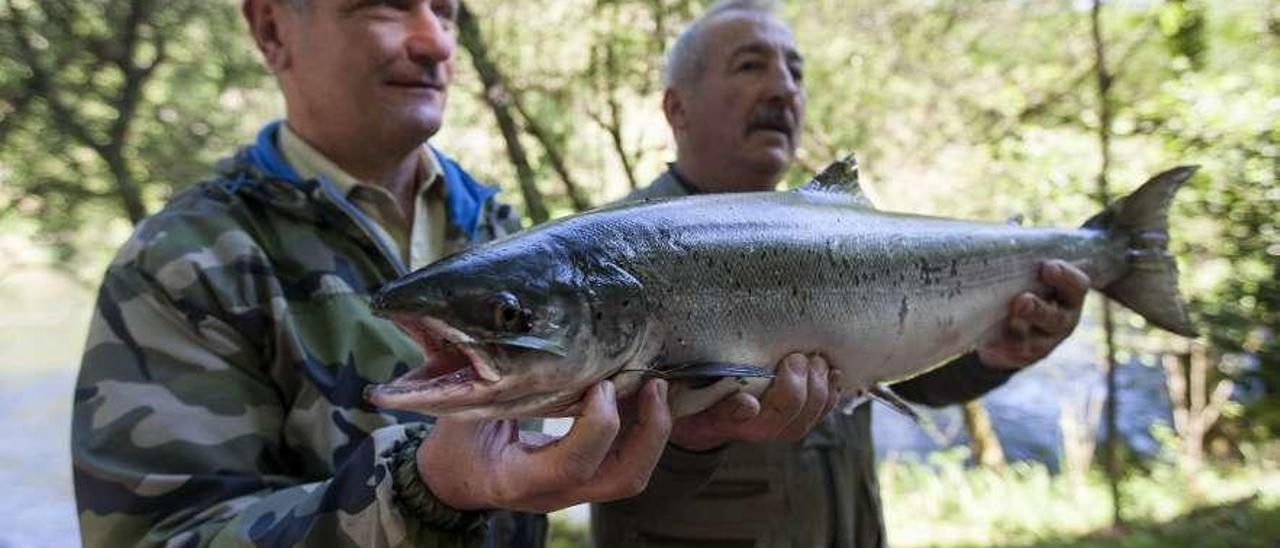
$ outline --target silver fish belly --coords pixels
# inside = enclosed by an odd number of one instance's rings
[[[1036,228],[882,212],[868,206],[857,185],[856,168],[849,161],[836,163],[806,187],[797,191],[708,195],[625,204],[569,217],[444,259],[390,284],[375,297],[374,310],[395,320],[420,342],[429,358],[426,367],[367,392],[374,404],[428,413],[488,417],[571,415],[582,393],[595,382],[612,377],[622,395],[635,390],[646,375],[686,379],[691,371],[715,381],[672,392],[676,415],[695,413],[735,390],[762,391],[767,382],[741,382],[745,377],[762,377],[790,352],[819,352],[843,372],[843,387],[855,391],[917,375],[975,347],[1005,320],[1010,300],[1024,291],[1046,292],[1038,277],[1039,265],[1046,259],[1065,259],[1088,274],[1094,287],[1166,330],[1189,336],[1195,334],[1176,287],[1176,266],[1167,252],[1167,210],[1175,192],[1195,168],[1165,171],[1076,229]]]

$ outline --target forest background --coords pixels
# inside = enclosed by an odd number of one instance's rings
[[[1280,539],[1280,287],[1280,1],[1276,0],[815,0],[782,4],[806,63],[807,131],[787,185],[798,185],[832,159],[857,151],[865,187],[881,209],[989,220],[1021,215],[1028,225],[1075,226],[1161,169],[1195,163],[1202,169],[1175,202],[1172,246],[1202,337],[1194,343],[1145,329],[1140,319],[1094,298],[1068,353],[1106,379],[1100,396],[1061,404],[1053,458],[1007,463],[999,431],[981,402],[952,411],[963,430],[932,452],[883,454],[880,471],[894,545],[1166,545],[1171,543],[1274,546]],[[210,166],[283,112],[274,83],[263,69],[231,0],[0,0],[0,392],[0,433],[8,442],[0,450],[0,477],[14,488],[0,500],[0,546],[66,546],[75,536],[66,451],[70,392],[97,279],[133,223],[209,173]],[[460,27],[459,69],[444,129],[433,141],[479,177],[498,185],[531,225],[609,202],[660,173],[674,153],[660,107],[662,55],[677,33],[707,2],[692,0],[466,0]],[[1113,364],[1155,371],[1165,391],[1163,418],[1140,425],[1160,444],[1155,451],[1135,451],[1116,430],[1124,417],[1108,396],[1119,386]],[[559,518],[556,541],[570,546],[582,542],[580,513]]]

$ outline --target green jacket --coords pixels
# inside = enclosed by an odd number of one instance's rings
[[[871,405],[860,405],[849,414],[833,413],[798,443],[731,444],[723,450],[702,455],[704,475],[686,475],[683,480],[694,486],[689,496],[673,499],[666,493],[654,493],[652,488],[634,499],[592,506],[592,533],[597,547],[708,546],[767,548],[834,547],[845,548],[886,546],[886,537],[875,467],[875,454],[871,431]],[[987,369],[971,353],[929,373],[891,386],[896,393],[913,402],[934,406],[954,404],[976,398],[1006,381],[1011,374]],[[626,200],[685,196],[695,191],[671,169],[648,186],[633,192]],[[682,458],[691,461],[695,456],[685,453]],[[667,498],[662,505],[655,498]]]
[[[397,256],[368,231],[368,220],[325,180],[298,181],[275,147],[275,124],[264,129],[259,141],[220,166],[217,176],[176,196],[163,210],[141,223],[108,268],[98,297],[75,394],[72,442],[75,490],[85,546],[451,546],[478,543],[487,529],[491,545],[539,545],[545,532],[545,517],[494,513],[502,527],[426,527],[438,521],[439,507],[418,479],[412,453],[428,429],[426,416],[371,408],[361,396],[365,386],[390,380],[422,363],[420,350],[390,322],[370,315],[369,294],[405,271]],[[519,229],[519,217],[494,199],[495,190],[479,185],[441,154],[444,169],[450,248],[454,250]]]

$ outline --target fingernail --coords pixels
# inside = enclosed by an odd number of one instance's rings
[[[602,392],[602,396],[611,399],[615,398],[615,391],[616,389],[612,382],[608,380],[604,380],[606,381],[602,381],[600,388]]]
[[[662,379],[657,379],[655,381],[657,393],[660,400],[666,402],[668,395],[668,389],[669,389],[667,381]]]
[[[1019,300],[1017,307],[1017,315],[1028,315],[1034,312],[1035,306],[1034,298],[1029,297],[1024,297]]]
[[[802,375],[807,364],[807,360],[802,354],[793,354],[788,357],[788,361],[787,365],[790,371],[794,374],[798,375]]]

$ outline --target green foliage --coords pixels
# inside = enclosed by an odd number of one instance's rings
[[[71,260],[76,249],[69,239],[84,224],[96,224],[112,218],[138,219],[174,192],[204,176],[215,158],[245,137],[244,116],[254,114],[250,99],[265,82],[264,73],[246,45],[236,5],[229,1],[175,0],[143,0],[99,2],[38,2],[7,0],[0,5],[0,45],[5,53],[0,75],[0,215],[17,215],[37,223],[45,242],[57,248],[63,261]]]
[[[1158,18],[1160,29],[1166,40],[1167,46],[1173,55],[1186,60],[1193,69],[1203,68],[1207,46],[1205,33],[1206,29],[1205,8],[1202,3],[1194,0],[1169,0],[1161,8]]]
[[[580,521],[575,521],[563,514],[554,514],[549,517],[550,525],[550,531],[548,539],[548,548],[587,548],[591,547],[589,527]]]
[[[1158,546],[1205,546],[1207,531],[1212,531],[1214,546],[1270,546],[1280,539],[1280,525],[1273,520],[1280,512],[1280,472],[1275,461],[1251,460],[1236,468],[1203,470],[1191,478],[1173,463],[1157,463],[1147,472],[1134,475],[1126,481],[1126,513],[1133,522],[1126,532],[1105,531],[1111,512],[1106,502],[1108,485],[1099,469],[1080,475],[1051,475],[1042,464],[1017,463],[1002,473],[982,468],[965,469],[966,449],[932,455],[926,463],[886,462],[880,466],[882,492],[890,538],[894,546]],[[1186,488],[1194,480],[1197,490]],[[1250,501],[1242,505],[1232,505],[1241,500]]]
[[[1245,369],[1238,367],[1247,360],[1226,356],[1227,375],[1260,381],[1270,396],[1247,408],[1241,421],[1258,438],[1273,437],[1280,429],[1280,360],[1280,214],[1280,39],[1258,26],[1244,26],[1238,21],[1221,21],[1208,33],[1218,39],[1204,71],[1182,74],[1140,107],[1145,121],[1158,128],[1165,147],[1173,156],[1187,158],[1203,165],[1203,175],[1194,180],[1183,201],[1178,217],[1192,220],[1193,225],[1177,227],[1175,252],[1197,267],[1188,275],[1204,333],[1219,353],[1247,353],[1255,356],[1257,368]]]
[[[834,158],[857,150],[871,196],[885,209],[991,219],[1022,213],[1030,224],[1073,226],[1096,212],[1100,116],[1086,4],[1066,1],[938,0],[815,0],[784,3],[783,12],[806,59],[807,126],[797,166],[786,182],[795,186]],[[64,264],[115,248],[128,223],[197,179],[278,110],[278,94],[257,59],[231,0],[103,0],[64,2],[0,0],[0,226],[6,235],[31,234]],[[1111,195],[1120,196],[1160,169],[1188,162],[1204,168],[1178,199],[1172,232],[1184,288],[1226,374],[1258,378],[1269,392],[1222,427],[1234,437],[1273,438],[1280,430],[1280,111],[1280,4],[1274,0],[1166,0],[1154,2],[1106,2],[1102,22],[1113,81],[1114,132]],[[547,146],[563,154],[564,167],[592,204],[603,204],[657,175],[674,155],[660,107],[662,54],[680,30],[709,0],[564,0],[527,2],[469,0],[492,59],[521,108],[522,141],[552,217],[575,209]],[[1040,467],[1013,466],[1006,475],[960,468],[960,455],[951,454],[924,465],[885,464],[884,481],[895,543],[939,542],[949,536],[974,543],[1074,543],[1106,521],[1105,492],[1102,476],[1053,477]],[[1129,537],[1176,543],[1206,526],[1222,526],[1224,544],[1244,543],[1251,531],[1270,539],[1278,502],[1274,470],[1207,471],[1202,484],[1212,503],[1247,497],[1259,485],[1272,490],[1251,504],[1186,515],[1193,527],[1170,523],[1193,508],[1178,471],[1159,463],[1130,482],[1130,517],[1150,520]],[[461,52],[445,130],[432,141],[521,204],[516,177],[470,61]],[[1170,341],[1155,337],[1125,344],[1160,349]],[[576,546],[585,536],[578,528],[566,542]],[[535,124],[545,130],[544,140],[530,136]]]
[[[1016,463],[1002,472],[984,468],[966,468],[967,448],[933,454],[924,464],[891,460],[880,464],[880,479],[890,541],[893,546],[1015,546],[1038,547],[1065,546],[1134,547],[1195,546],[1274,546],[1280,537],[1280,462],[1271,457],[1261,459],[1256,448],[1242,465],[1231,469],[1211,468],[1191,477],[1171,461],[1159,463],[1128,481],[1129,526],[1120,532],[1106,528],[1111,513],[1105,502],[1108,487],[1100,469],[1081,474],[1052,475],[1042,464]],[[551,516],[551,544],[560,548],[589,547],[587,526],[563,513]],[[1193,492],[1186,487],[1193,483],[1199,487]]]
[[[1280,501],[1249,497],[1238,501],[1198,508],[1166,521],[1139,521],[1119,531],[1106,529],[1080,537],[1063,537],[1044,540],[1022,545],[1028,547],[1117,547],[1150,548],[1180,547],[1263,548],[1273,547],[1280,538]]]
[[[798,184],[832,159],[857,150],[871,197],[887,209],[994,220],[1024,213],[1029,224],[1073,226],[1101,208],[1094,191],[1100,166],[1096,134],[1100,121],[1088,13],[1079,2],[1029,2],[945,0],[813,0],[782,8],[806,61],[807,129],[789,184]],[[38,236],[66,263],[75,257],[77,230],[113,219],[135,220],[196,179],[278,109],[277,92],[257,62],[233,1],[104,0],[88,2],[0,1],[0,217],[39,226]],[[1280,4],[1253,0],[1167,0],[1159,2],[1107,2],[1102,22],[1113,81],[1114,130],[1111,195],[1120,196],[1159,170],[1182,162],[1203,164],[1203,172],[1179,200],[1173,241],[1184,270],[1182,281],[1218,353],[1252,352],[1261,358],[1260,374],[1273,395],[1280,392],[1277,262],[1280,228],[1276,226],[1280,101]],[[535,2],[469,0],[493,62],[504,75],[538,193],[553,216],[608,202],[657,175],[674,155],[660,108],[662,54],[686,22],[710,2],[702,0],[566,0]],[[461,52],[445,130],[433,140],[482,178],[503,185],[509,200],[522,202],[513,167],[472,65]],[[1260,437],[1280,429],[1280,398],[1268,398],[1244,415]],[[576,200],[567,194],[570,181],[582,191]]]

